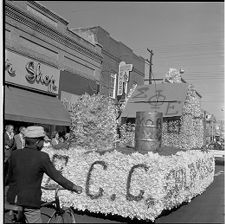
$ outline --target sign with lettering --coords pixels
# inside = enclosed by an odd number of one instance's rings
[[[118,84],[117,95],[120,96],[123,94],[123,72],[119,72],[118,77]]]
[[[122,114],[122,117],[136,117],[136,111],[155,111],[163,113],[163,117],[167,117],[180,116],[182,115],[183,103],[185,102],[188,86],[188,84],[184,83],[165,83],[161,84],[153,85],[148,85],[138,86],[128,101],[127,105]]]
[[[5,81],[11,83],[36,89],[55,94],[58,94],[59,84],[60,72],[61,71],[53,67],[43,64],[37,61],[10,51],[6,50],[5,71]]]
[[[131,64],[127,64],[123,61],[121,61],[119,65],[119,69],[118,82],[118,86],[117,95],[119,96],[123,94],[123,83],[127,83],[129,80],[129,72],[132,71],[133,67],[133,65]]]

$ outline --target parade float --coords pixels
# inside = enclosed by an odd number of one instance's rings
[[[71,108],[70,112],[72,121],[71,130],[73,141],[69,149],[54,150],[52,147],[44,148],[43,151],[49,154],[57,169],[67,178],[76,184],[82,186],[83,191],[80,195],[66,191],[59,192],[61,203],[65,206],[71,206],[75,209],[83,211],[87,210],[91,212],[107,214],[118,215],[132,219],[134,218],[153,221],[165,210],[170,210],[177,207],[185,202],[189,202],[196,196],[202,194],[214,179],[215,163],[213,155],[202,147],[203,141],[201,120],[200,116],[195,116],[200,108],[199,102],[196,98],[192,86],[187,92],[185,103],[183,105],[179,138],[183,140],[178,144],[176,140],[177,136],[169,136],[163,129],[164,124],[161,125],[162,145],[157,148],[142,152],[135,147],[121,150],[116,142],[122,145],[126,143],[126,136],[122,134],[118,138],[117,123],[118,111],[113,102],[109,99],[100,95],[83,95],[78,100]],[[42,197],[43,201],[51,201],[55,193],[43,190]],[[44,176],[42,185],[55,185],[54,181],[48,177]],[[137,125],[136,132],[132,128],[133,135],[127,135],[130,141],[135,143],[137,136]],[[172,149],[170,153],[165,153],[168,149],[168,144]],[[173,150],[173,145],[179,146],[179,150]],[[172,127],[176,128],[176,124]]]

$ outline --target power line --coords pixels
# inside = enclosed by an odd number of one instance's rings
[[[202,82],[206,81],[215,82],[220,82],[225,80],[223,79],[185,79],[185,81],[190,82],[196,82],[201,81]]]
[[[159,55],[159,58],[169,58],[173,57],[171,58],[182,57],[201,57],[199,56],[204,57],[224,57],[224,54],[216,54],[218,55],[214,54],[193,54],[187,55],[189,54],[185,54],[181,55],[161,55],[163,56]]]
[[[224,74],[224,71],[188,71],[187,74],[196,74],[203,75],[206,74],[204,75],[211,74],[209,75],[220,74]]]
[[[167,45],[158,45],[157,47],[157,45],[154,47],[158,48],[173,47],[188,46],[205,46],[214,45],[212,46],[217,45],[221,45],[222,42],[218,41],[209,41],[211,42],[201,43],[202,42],[194,43],[179,43]]]
[[[210,100],[212,101],[208,100],[203,101],[205,100],[201,100],[201,102],[208,103],[221,103],[223,101],[216,101]]]
[[[197,74],[190,74],[192,73],[188,74],[187,76],[181,76],[184,78],[221,78],[221,79],[225,78],[224,75],[220,75],[222,74],[214,76],[212,75],[201,75],[203,74],[199,75],[201,74],[195,75]]]
[[[221,78],[225,77],[224,73],[223,72],[219,73],[211,72],[207,72],[203,73],[205,72],[200,73],[194,72],[188,72],[184,75],[182,75],[183,78],[187,78],[191,77],[189,76],[194,77],[192,76],[201,78],[204,77],[220,78]],[[153,74],[156,76],[161,76],[165,74],[167,72],[158,72]]]
[[[178,51],[187,51],[191,50],[191,51],[195,50],[210,51],[223,51],[224,47],[224,45],[222,44],[218,45],[211,45],[213,46],[208,45],[202,46],[204,45],[200,46],[201,45],[197,46],[181,46],[183,47],[179,46],[175,46],[172,48],[156,48],[154,49],[158,52],[162,52],[175,51],[175,52]]]
[[[204,46],[200,47],[194,46],[192,47],[187,47],[183,48],[175,47],[170,49],[170,48],[167,49],[165,48],[161,50],[159,49],[157,49],[157,52],[162,53],[167,53],[172,52],[176,53],[178,51],[185,51],[190,52],[190,51],[192,52],[197,51],[210,52],[208,53],[214,52],[218,52],[223,53],[224,46],[217,46],[219,47],[213,46],[213,48],[209,48],[209,46]]]
[[[217,79],[221,80],[225,78],[217,77],[190,77],[192,78],[187,77],[184,79]]]

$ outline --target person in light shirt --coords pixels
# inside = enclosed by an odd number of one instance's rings
[[[52,133],[52,137],[51,144],[53,146],[58,145],[59,141],[59,133],[56,131]]]
[[[10,125],[6,125],[5,129],[4,138],[4,178],[8,170],[8,160],[11,154],[16,148],[14,137],[14,126],[9,124]]]
[[[51,140],[46,133],[45,131],[44,143],[44,147],[48,147],[51,146]]]
[[[16,147],[18,149],[23,149],[25,146],[25,142],[24,135],[26,128],[23,126],[19,128],[19,134],[18,134],[14,136]]]

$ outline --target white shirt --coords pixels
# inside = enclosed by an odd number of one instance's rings
[[[21,133],[19,134],[22,142],[22,148],[26,147],[25,146],[25,140],[22,134]]]
[[[6,132],[8,135],[11,141],[12,140],[14,136],[13,132],[11,135],[10,133],[6,131]]]

